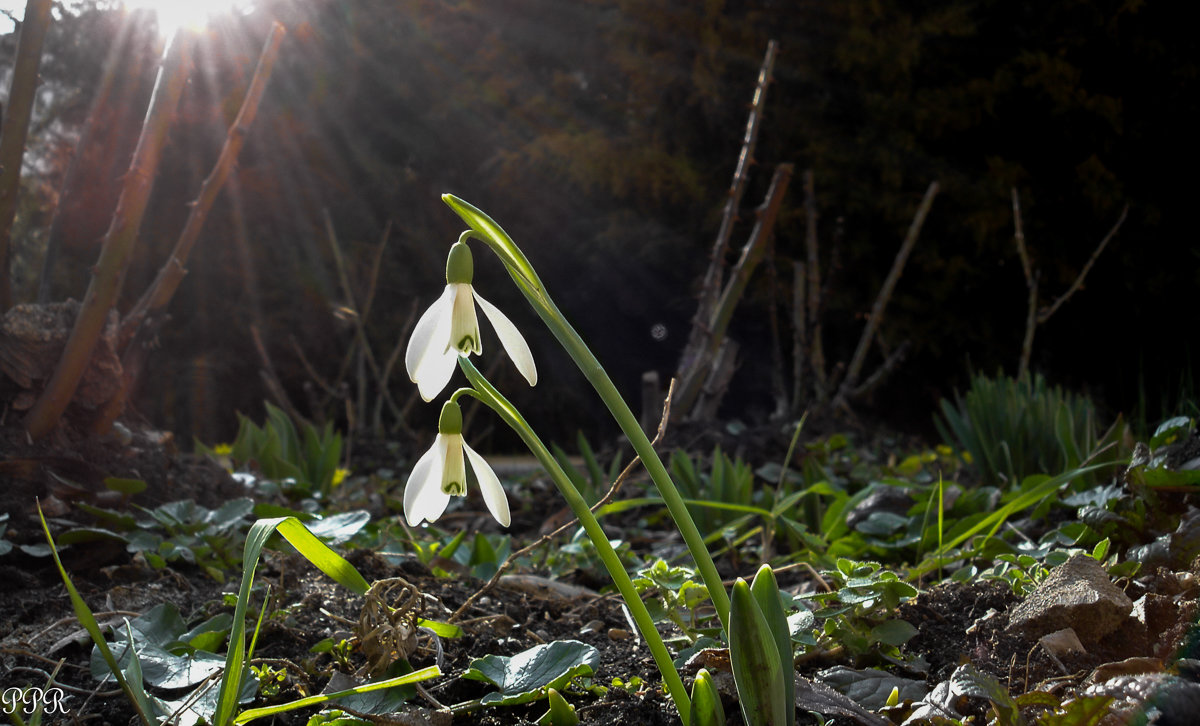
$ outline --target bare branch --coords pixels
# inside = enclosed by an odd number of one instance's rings
[[[721,292],[730,239],[747,182],[750,165],[754,162],[753,156],[766,98],[766,91],[772,75],[778,44],[773,39],[769,44],[761,67],[740,153],[731,186],[727,192],[721,224],[710,255],[710,262],[702,282],[697,307],[687,341],[681,354],[677,372],[681,380],[697,364],[711,334],[709,323]]]
[[[1099,256],[1111,240],[1117,233],[1128,215],[1129,208],[1126,204],[1119,218],[1107,234],[1101,241],[1076,278],[1069,288],[1047,308],[1038,313],[1038,323],[1045,323],[1067,299],[1082,287],[1085,278]]]
[[[835,404],[844,405],[850,394],[854,389],[872,339],[875,335],[887,304],[901,275],[907,259],[917,240],[926,217],[939,190],[939,183],[935,180],[929,186],[915,214],[907,234],[895,259],[888,275],[881,287],[874,303],[871,313],[837,394]]]

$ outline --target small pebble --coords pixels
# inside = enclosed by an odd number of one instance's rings
[[[597,619],[593,619],[584,625],[580,630],[580,634],[588,634],[600,632],[604,627],[604,621]]]
[[[608,632],[609,639],[616,641],[626,640],[632,637],[631,632],[625,629],[619,628],[611,628]]]

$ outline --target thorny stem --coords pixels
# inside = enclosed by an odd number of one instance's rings
[[[462,234],[461,241],[473,236],[488,244],[501,259],[519,288],[598,393],[642,461],[660,493],[696,564],[724,629],[728,634],[730,600],[721,578],[683,499],[637,418],[630,409],[595,356],[552,301],[527,259],[504,230],[482,211],[453,195],[445,194],[442,199],[473,229]]]
[[[603,529],[584,498],[575,487],[552,454],[513,405],[482,375],[466,357],[458,357],[459,364],[474,389],[459,389],[452,394],[451,401],[461,395],[470,394],[491,408],[518,434],[552,479],[593,543],[600,558],[625,602],[661,673],[666,687],[684,723],[689,722],[690,700],[684,685],[645,605],[624,566]]]

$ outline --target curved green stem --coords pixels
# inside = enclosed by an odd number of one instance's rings
[[[625,602],[660,671],[667,689],[684,723],[688,723],[691,702],[684,685],[645,605],[604,531],[583,497],[575,487],[552,454],[517,410],[473,365],[467,357],[458,357],[459,364],[474,388],[472,394],[495,411],[519,435],[553,480],[594,545],[600,558]],[[454,394],[466,393],[468,389],[461,389]]]
[[[598,393],[633,446],[659,491],[694,560],[707,588],[724,630],[728,634],[730,601],[721,578],[683,499],[638,421],[595,356],[551,300],[529,262],[510,237],[487,215],[468,203],[446,193],[442,199],[475,231],[474,235],[489,245],[500,257],[519,288]]]

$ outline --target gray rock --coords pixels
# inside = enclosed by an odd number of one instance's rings
[[[1112,583],[1102,566],[1090,556],[1079,554],[1052,570],[1047,578],[1022,602],[1010,612],[1008,630],[1032,638],[1037,638],[1068,627],[1072,628],[1083,642],[1094,642],[1115,631],[1130,614],[1133,604],[1129,597]]]

